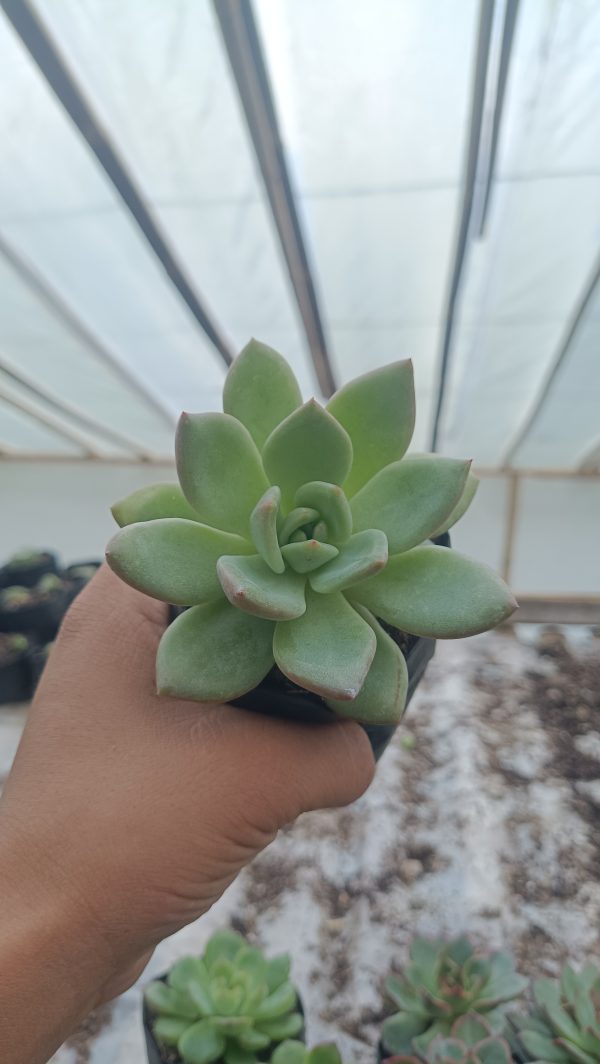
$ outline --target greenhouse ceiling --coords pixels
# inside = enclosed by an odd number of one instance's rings
[[[472,456],[487,469],[586,471],[600,468],[600,4],[595,0],[301,0],[2,0],[0,20],[1,141],[0,250],[0,451],[3,458],[167,459],[171,456],[173,427],[180,409],[218,409],[226,365],[252,334],[276,347],[292,362],[305,394],[325,397],[351,377],[397,358],[413,358],[419,404],[415,447]]]

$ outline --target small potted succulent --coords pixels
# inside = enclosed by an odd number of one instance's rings
[[[392,975],[386,982],[386,991],[399,1010],[384,1022],[379,1050],[379,1059],[426,1054],[436,1037],[451,1038],[454,1025],[459,1018],[467,1013],[483,1014],[490,1033],[502,1033],[507,1023],[502,1005],[523,993],[527,987],[527,979],[516,972],[512,958],[506,953],[479,954],[466,937],[462,936],[448,942],[415,937],[410,946],[410,963],[400,975]]]
[[[538,979],[532,988],[536,1007],[529,1015],[510,1013],[509,1019],[513,1034],[512,1042],[516,1057],[523,1062],[544,1061],[553,1064],[600,1064],[600,967],[590,963],[577,973],[569,964],[562,969],[560,980]]]
[[[144,1026],[149,1064],[211,1064],[220,1060],[227,1064],[254,1064],[258,1060],[267,1060],[275,1044],[287,1039],[294,1039],[303,1033],[303,1015],[296,990],[289,980],[290,961],[286,954],[268,960],[259,948],[251,946],[238,932],[223,930],[212,935],[201,957],[185,957],[172,967],[166,976],[149,984],[145,991]]]
[[[94,575],[101,563],[98,561],[88,561],[69,565],[64,572],[64,578],[68,586],[68,592],[69,604],[79,594]]]
[[[0,631],[23,632],[34,636],[40,642],[46,642],[55,636],[68,604],[67,585],[58,575],[47,572],[34,587],[10,586],[0,591]]]
[[[466,1013],[455,1020],[447,1036],[437,1035],[421,1054],[401,1054],[388,1058],[387,1064],[511,1064],[512,1058],[511,1049],[508,1040],[495,1032],[484,1017],[475,1013]]]
[[[28,700],[31,694],[30,663],[30,643],[27,637],[21,633],[2,633],[0,637],[0,704],[16,703]]]
[[[107,545],[107,562],[120,577],[143,592],[185,609],[166,630],[156,655],[158,693],[206,702],[227,701],[310,720],[349,716],[366,725],[377,753],[383,748],[403,713],[410,684],[405,657],[420,639],[453,638],[481,632],[503,622],[517,606],[510,591],[492,569],[433,543],[465,513],[477,486],[468,462],[435,455],[405,455],[414,430],[415,402],[412,366],[407,360],[384,367],[348,383],[323,407],[313,399],[304,404],[294,375],[281,355],[252,340],[230,368],[224,387],[223,413],[182,414],[177,431],[176,460],[180,485],[162,484],[140,490],[113,506],[113,513],[121,529]]]
[[[58,559],[54,553],[47,551],[23,550],[13,555],[9,560],[0,570],[0,588],[12,586],[34,587],[45,574],[52,573],[56,574],[59,572]]]
[[[271,1056],[271,1064],[342,1064],[341,1055],[335,1043],[324,1043],[308,1048],[303,1042],[296,1040],[286,1040],[278,1045]]]

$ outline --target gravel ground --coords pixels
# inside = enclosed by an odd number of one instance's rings
[[[164,970],[177,957],[199,949],[214,928],[229,923],[274,952],[287,949],[292,953],[294,975],[305,1003],[309,1041],[337,1038],[347,1061],[373,1062],[378,1029],[383,1015],[381,983],[389,968],[403,966],[412,934],[450,935],[465,930],[480,944],[511,949],[525,974],[555,974],[565,958],[577,962],[600,956],[600,640],[588,629],[543,630],[523,625],[514,629],[441,645],[393,745],[387,750],[369,793],[348,810],[308,814],[289,829],[247,870],[207,916],[160,946],[142,982]],[[52,1064],[143,1064],[145,1057],[140,1018],[141,986],[135,987],[113,1004],[97,1012],[53,1058]],[[24,713],[0,710],[0,775],[8,769]]]

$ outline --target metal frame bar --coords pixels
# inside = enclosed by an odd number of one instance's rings
[[[99,436],[125,450],[142,460],[149,460],[153,453],[148,451],[137,442],[82,412],[68,402],[59,399],[40,385],[35,384],[20,372],[16,370],[0,356],[0,383],[3,375],[13,381],[19,386],[25,389],[36,399],[49,406],[55,411],[78,424],[82,429]]]
[[[480,216],[477,234],[480,239],[484,234],[487,221],[495,171],[495,166],[499,137],[502,121],[505,94],[512,54],[515,27],[518,13],[520,0],[506,0],[503,25],[502,38],[494,103],[490,144],[486,166],[485,184],[480,211]]]
[[[518,517],[518,511],[520,499],[520,478],[514,474],[510,479],[508,497],[508,502],[503,549],[502,564],[502,576],[507,583],[510,583],[515,535]]]
[[[132,373],[106,345],[98,339],[63,299],[26,259],[7,242],[5,237],[0,234],[0,252],[27,285],[42,301],[90,351],[94,355],[111,369],[138,396],[142,396],[147,405],[149,405],[172,430],[176,420],[171,410],[136,375]]]
[[[319,385],[324,396],[329,397],[336,387],[315,287],[301,224],[296,207],[296,200],[287,164],[269,80],[250,0],[213,0],[213,6],[220,28],[264,183],[272,215],[303,324]]]
[[[95,459],[100,457],[96,451],[90,446],[89,441],[76,430],[64,424],[52,415],[42,411],[22,399],[18,399],[4,392],[0,385],[0,401],[15,408],[31,419],[43,425],[56,435],[65,439],[71,443],[75,443],[83,452],[81,457],[87,459]],[[16,456],[11,455],[9,460],[13,460]],[[6,460],[4,455],[2,460]]]
[[[587,474],[595,472],[600,476],[600,438],[596,438],[590,447],[585,450],[580,461],[579,472]]]
[[[554,360],[547,373],[522,423],[518,428],[503,457],[501,463],[503,467],[510,469],[516,454],[524,442],[540,414],[546,400],[559,371],[565,360],[570,348],[584,317],[588,306],[600,282],[600,254],[587,281],[582,295],[567,326],[565,334]]]
[[[233,351],[203,300],[198,294],[162,230],[146,204],[142,193],[84,94],[44,24],[27,0],[0,0],[3,10],[51,88],[87,143],[171,281],[206,335],[228,366],[233,361]]]
[[[471,221],[480,147],[495,0],[480,0],[480,8],[476,60],[473,80],[469,134],[463,183],[463,200],[444,319],[445,325],[439,362],[439,379],[432,432],[431,449],[435,451],[438,443],[442,410],[449,367],[450,351],[453,336],[456,305],[461,282]]]

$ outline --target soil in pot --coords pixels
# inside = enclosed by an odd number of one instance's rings
[[[26,636],[20,633],[0,634],[0,704],[5,705],[29,700],[31,693],[30,654],[30,643]]]
[[[22,586],[11,586],[0,591],[0,631],[9,632],[22,632],[34,637],[39,643],[46,643],[55,637],[69,602],[66,584],[56,574],[47,574],[33,589]]]
[[[144,998],[143,1007],[143,1024],[148,1060],[148,1064],[183,1064],[182,1059],[175,1047],[168,1047],[157,1041],[152,1030],[152,1024],[155,1014],[150,1010]],[[277,1043],[273,1043],[265,1050],[257,1053],[258,1061],[268,1061]],[[302,1000],[298,994],[296,1009],[304,1016],[304,1010]],[[301,1041],[305,1041],[305,1031],[304,1026],[295,1039]],[[163,982],[167,982],[167,972],[157,978]]]
[[[33,588],[45,574],[59,574],[58,557],[53,553],[48,551],[23,551],[14,555],[0,570],[0,588],[12,586],[17,586]]]

